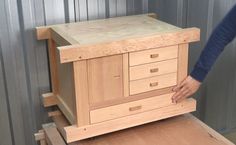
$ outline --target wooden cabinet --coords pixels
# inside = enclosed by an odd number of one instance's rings
[[[135,16],[129,16],[99,20],[49,26],[37,28],[37,36],[39,40],[48,39],[52,88],[51,96],[56,100],[57,105],[69,121],[71,126],[63,128],[63,135],[68,142],[74,141],[119,130],[166,118],[194,111],[196,107],[196,103],[194,99],[189,99],[177,104],[172,103],[171,98],[173,94],[172,89],[176,84],[183,80],[187,75],[188,47],[188,43],[198,41],[200,32],[197,28],[182,29],[155,19],[147,15],[137,15]]]

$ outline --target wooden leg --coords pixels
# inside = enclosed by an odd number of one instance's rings
[[[46,140],[40,140],[40,145],[47,145]]]
[[[58,81],[57,77],[58,77],[57,71],[56,58],[56,45],[54,40],[50,39],[48,39],[48,48],[49,56],[50,68],[52,89],[53,94],[56,95],[57,95],[58,91]]]
[[[89,125],[89,111],[88,88],[88,84],[87,67],[87,61],[75,61],[77,62],[73,62],[74,70],[74,77],[75,83],[74,81],[76,88],[75,88],[76,106],[77,126],[80,126]]]
[[[36,142],[37,141],[39,141],[40,145],[47,145],[45,138],[45,134],[43,130],[39,130],[39,132],[34,134]]]
[[[43,125],[43,127],[45,134],[45,138],[48,145],[66,145],[66,144],[63,139],[59,132],[58,131],[56,127],[55,123],[51,123]]]

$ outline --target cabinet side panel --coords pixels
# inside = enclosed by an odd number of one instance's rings
[[[123,97],[123,66],[123,59],[122,55],[117,55],[113,56],[105,57],[94,59],[92,59],[88,61],[88,70],[89,90],[89,96],[90,102],[91,104],[100,103],[104,101],[111,100],[115,100]]]
[[[58,95],[57,95],[59,102],[58,107],[59,105],[59,107],[67,118],[71,123],[74,123],[76,118],[75,117],[76,112],[75,101],[75,89],[74,83],[73,70],[72,63],[67,63],[61,64],[59,58],[59,54],[57,50],[57,60],[58,78]]]
[[[188,52],[189,44],[181,44],[179,45],[178,56],[178,72],[177,81],[179,84],[182,80],[183,81],[184,78],[187,77],[188,63]]]

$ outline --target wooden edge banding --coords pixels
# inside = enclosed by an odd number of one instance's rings
[[[41,40],[50,39],[51,38],[50,27],[44,26],[42,27],[36,27],[36,30],[37,40]]]
[[[178,31],[149,36],[136,38],[131,38],[129,39],[103,43],[87,45],[74,45],[58,47],[60,55],[60,62],[63,63],[88,59],[106,56],[131,52],[150,49],[155,48],[167,46],[180,44],[184,43],[195,42],[200,40],[200,29],[196,28],[189,28],[185,29],[182,29]]]
[[[219,133],[215,131],[215,130],[211,128],[201,121],[194,116],[189,114],[186,114],[186,116],[190,118],[202,127],[212,136],[217,140],[219,140],[223,142],[228,145],[236,145],[224,137]]]
[[[43,104],[44,107],[49,107],[54,106],[58,104],[58,100],[56,96],[52,93],[45,93],[47,94],[42,94]]]
[[[81,127],[77,127],[76,125],[69,126],[64,128],[65,132],[65,138],[68,143],[84,139],[95,136],[104,134],[108,132],[112,132],[127,128],[136,126],[155,121],[182,114],[191,112],[196,110],[196,102],[195,100],[190,98],[180,103],[171,105],[170,106],[157,109],[137,114],[120,118],[103,122],[86,126]]]

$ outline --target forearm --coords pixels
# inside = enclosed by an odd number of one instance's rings
[[[236,4],[233,8],[226,16],[222,21],[215,29],[211,35],[207,43],[198,60],[194,67],[194,68],[190,75],[197,80],[201,82],[202,82],[208,73],[218,57],[224,49],[226,45],[232,41],[235,38],[236,34]]]

